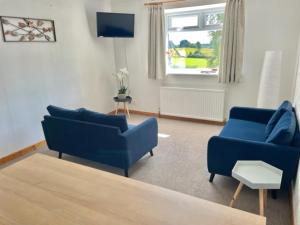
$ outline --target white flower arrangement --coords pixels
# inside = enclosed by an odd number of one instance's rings
[[[117,79],[119,87],[118,92],[119,95],[126,95],[128,90],[129,82],[129,73],[127,69],[128,68],[123,68],[119,70],[115,75],[116,79]]]

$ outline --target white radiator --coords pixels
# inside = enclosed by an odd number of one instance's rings
[[[160,87],[160,112],[162,115],[166,115],[199,119],[224,122],[224,112],[225,90],[211,90],[190,88],[170,87]]]

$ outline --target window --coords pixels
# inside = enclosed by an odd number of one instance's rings
[[[224,16],[224,4],[218,4],[216,5],[211,5],[199,7],[193,7],[177,9],[166,10],[167,45],[167,74],[184,74],[207,75],[218,75],[220,62],[220,49]]]
[[[171,17],[171,27],[172,29],[176,28],[177,29],[181,29],[183,27],[187,28],[188,27],[197,27],[199,26],[198,22],[198,17],[197,15],[195,16],[177,16]]]

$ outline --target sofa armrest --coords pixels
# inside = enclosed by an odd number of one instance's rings
[[[278,145],[262,142],[257,142],[231,138],[219,137],[215,136],[210,139],[208,145],[208,168],[211,173],[215,173],[227,176],[231,176],[231,172],[237,160],[260,160],[270,164],[282,170],[283,170],[283,179],[282,186],[285,187],[289,186],[291,180],[295,178],[297,171],[299,160],[300,150],[296,148],[289,146],[284,146]]]
[[[121,135],[125,140],[129,154],[130,158],[130,163],[132,163],[139,159],[141,157],[146,153],[152,150],[153,148],[157,146],[158,142],[158,124],[156,118],[149,118],[149,119],[134,127],[121,134]]]
[[[270,119],[272,116],[276,111],[277,110],[267,109],[256,108],[240,107],[233,107],[230,112],[230,118],[235,119],[247,120],[255,122],[267,124]]]

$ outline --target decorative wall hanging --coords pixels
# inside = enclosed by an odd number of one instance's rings
[[[3,34],[3,38],[5,42],[55,42],[56,40],[54,21],[53,20],[37,19],[27,18],[15,17],[11,17],[1,16],[0,18],[2,29]]]

